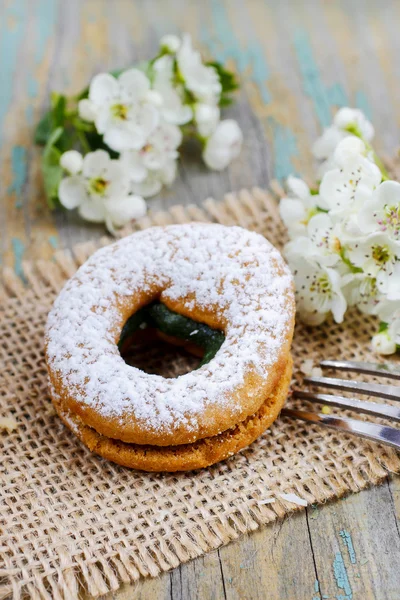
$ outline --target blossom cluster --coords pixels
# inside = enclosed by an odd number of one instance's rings
[[[375,130],[361,110],[343,108],[338,111],[331,126],[325,130],[313,147],[314,156],[321,161],[319,172],[321,179],[317,187],[313,190],[301,179],[294,177],[288,179],[288,195],[280,201],[280,214],[288,230],[290,241],[286,244],[284,252],[295,279],[298,314],[308,324],[319,325],[331,314],[337,323],[342,323],[347,307],[356,306],[362,313],[377,315],[381,321],[380,331],[372,339],[372,346],[377,353],[393,354],[400,345],[400,183],[391,180],[371,145]]]
[[[157,56],[146,64],[117,73],[100,73],[93,78],[88,89],[76,99],[76,111],[68,112],[65,97],[56,96],[50,116],[55,136],[45,134],[47,115],[38,126],[37,141],[46,143],[43,172],[48,197],[56,197],[66,209],[78,209],[80,215],[86,220],[105,223],[110,231],[144,214],[146,210],[145,199],[158,193],[164,185],[170,185],[176,177],[179,148],[185,135],[197,137],[202,146],[202,158],[210,169],[223,170],[240,153],[243,136],[237,122],[231,119],[221,120],[221,107],[231,102],[229,94],[237,88],[235,77],[218,63],[204,63],[198,51],[194,49],[189,35],[178,36],[168,35],[162,38]]]

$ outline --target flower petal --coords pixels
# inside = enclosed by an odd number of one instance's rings
[[[299,232],[305,232],[305,225],[303,222],[306,216],[306,213],[304,205],[301,200],[289,198],[281,198],[279,205],[279,210],[281,218],[284,223],[286,227],[290,228],[295,225],[299,225]]]
[[[62,180],[58,189],[59,199],[62,205],[66,208],[71,210],[82,204],[87,198],[83,176],[76,175],[74,176],[68,177]]]
[[[135,195],[130,195],[125,197],[110,201],[107,201],[105,205],[107,214],[107,220],[117,227],[120,227],[132,220],[140,218],[146,214],[147,208],[146,202],[142,197]]]
[[[168,185],[166,186],[171,185],[174,180],[176,176],[177,170],[177,162],[174,160],[169,160],[164,166],[160,173],[160,177],[163,184]]]
[[[137,101],[144,97],[150,88],[150,81],[144,73],[137,69],[133,68],[123,72],[119,77],[118,80],[123,96],[132,101]]]
[[[160,114],[156,107],[150,104],[145,104],[138,109],[137,117],[137,121],[140,125],[140,126],[146,137],[151,134],[158,125],[160,118]]]
[[[306,182],[299,178],[290,175],[287,179],[287,185],[290,192],[295,196],[303,200],[307,200],[310,195],[310,191],[309,187]]]
[[[143,165],[143,161],[141,156],[139,152],[135,150],[124,152],[121,156],[120,160],[130,180],[136,182],[141,182],[146,178],[147,174],[147,168]]]
[[[335,149],[338,144],[347,134],[334,125],[330,127],[325,129],[320,137],[315,142],[312,147],[312,152],[315,158],[319,160],[328,159],[333,153]]]
[[[132,149],[135,150],[142,148],[146,141],[146,132],[139,126],[132,122],[128,122],[116,124],[107,129],[104,135],[104,142],[112,149],[117,152],[121,152]]]
[[[91,222],[100,223],[104,221],[105,216],[105,212],[104,201],[98,198],[88,199],[83,202],[79,208],[78,211],[81,217],[86,220]]]
[[[100,104],[108,103],[117,95],[119,90],[119,86],[117,80],[111,75],[107,73],[103,73],[95,76],[92,80],[90,84],[89,93],[89,99],[96,104],[102,105]]]
[[[161,38],[160,43],[160,48],[165,51],[167,51],[173,53],[177,52],[179,49],[181,42],[178,36],[171,34],[166,34]]]
[[[376,334],[372,339],[371,344],[373,351],[379,354],[384,355],[390,355],[396,353],[396,344],[395,340],[391,339],[388,331],[384,331],[384,332]]]
[[[110,156],[106,151],[102,150],[98,150],[86,154],[83,160],[83,175],[88,178],[94,178],[99,176],[104,173],[108,166],[110,161]]]
[[[86,121],[90,122],[94,122],[96,118],[96,106],[93,101],[85,98],[79,101],[78,106],[78,111],[80,118]]]
[[[157,194],[161,190],[162,186],[162,182],[158,176],[157,172],[150,172],[145,180],[141,182],[137,183],[133,182],[131,186],[132,192],[145,198],[153,196]]]
[[[72,175],[76,175],[81,171],[83,163],[83,157],[81,153],[75,150],[70,150],[65,152],[64,152],[60,158],[60,164],[64,170],[68,171]]]

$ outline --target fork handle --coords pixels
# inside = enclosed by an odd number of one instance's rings
[[[400,430],[390,427],[362,421],[350,418],[325,415],[324,414],[285,408],[281,411],[281,415],[327,426],[331,428],[354,434],[367,439],[388,445],[400,450]]]

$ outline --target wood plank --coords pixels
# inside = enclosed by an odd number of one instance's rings
[[[307,509],[309,527],[321,597],[340,598],[346,600],[353,598],[391,600],[398,597],[400,586],[400,540],[396,516],[388,484],[386,481],[383,485],[366,490],[337,502],[311,510]]]
[[[234,543],[220,549],[221,563],[227,600],[280,600],[284,598],[292,600],[302,600],[306,597],[312,598],[315,587],[316,576],[305,511],[288,517],[253,533]]]
[[[390,493],[396,517],[396,527],[399,537],[400,535],[400,475],[395,475],[388,480],[389,491]]]
[[[293,515],[244,537],[220,549],[181,566],[170,573],[164,575],[156,580],[141,580],[132,588],[128,587],[112,595],[105,596],[103,600],[151,600],[156,598],[172,600],[203,600],[211,598],[218,600],[265,600],[268,589],[268,600],[281,600],[285,598],[292,600],[302,600],[307,593],[311,599],[316,588],[316,578],[312,551],[305,512]]]

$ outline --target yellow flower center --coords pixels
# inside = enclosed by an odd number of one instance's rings
[[[116,104],[115,104],[111,107],[111,111],[114,117],[115,117],[122,120],[127,120],[128,114],[128,106],[120,103]]]
[[[94,178],[89,181],[89,190],[91,194],[103,196],[105,193],[109,182],[104,179],[100,177],[98,178]]]
[[[307,225],[313,216],[315,216],[319,212],[316,206],[312,208],[310,208],[307,212],[304,219],[301,222],[302,224]]]
[[[310,291],[318,294],[332,296],[332,291],[331,284],[327,275],[323,274],[318,278],[313,281],[310,286]]]
[[[385,264],[390,260],[390,252],[387,247],[377,245],[372,247],[372,257],[374,261],[378,264],[384,265]]]

